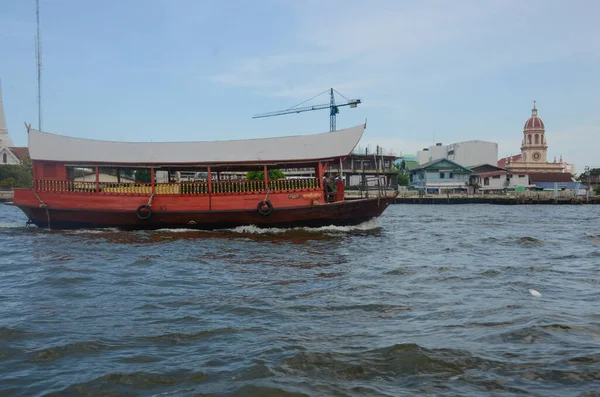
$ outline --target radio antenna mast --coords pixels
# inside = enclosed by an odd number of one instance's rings
[[[41,92],[41,74],[42,62],[41,47],[40,24],[39,1],[40,0],[36,0],[36,18],[37,22],[36,43],[36,53],[37,75],[37,93],[38,115],[38,130],[42,131],[42,115]]]

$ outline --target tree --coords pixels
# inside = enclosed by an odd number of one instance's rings
[[[398,174],[398,185],[401,186],[408,186],[410,182],[410,179],[408,174],[404,173],[405,174]]]
[[[281,170],[277,169],[273,169],[268,171],[268,176],[269,180],[273,180],[286,178],[285,177],[285,175]],[[264,171],[251,171],[246,174],[246,179],[249,180],[264,180]]]
[[[0,187],[3,188],[11,188],[15,187],[16,182],[14,178],[13,177],[9,177],[4,179],[0,182]]]
[[[595,187],[594,191],[596,195],[600,195],[600,185],[599,185]]]
[[[23,158],[20,165],[21,166],[23,171],[33,180],[33,165],[31,160],[28,156]]]
[[[587,172],[589,172],[589,176],[596,176],[600,175],[600,168],[592,168],[594,169],[590,169],[590,170],[580,174],[577,180],[586,180],[587,176],[588,178]]]
[[[31,160],[26,156],[19,165],[4,165],[0,166],[0,185],[5,188],[22,187],[28,187],[32,186],[33,178],[33,169]]]
[[[150,170],[146,169],[139,169],[141,170],[136,170],[134,175],[136,182],[150,183],[151,179],[151,175]]]
[[[134,169],[130,168],[121,168],[120,171],[120,176],[125,178],[132,179],[133,179],[135,171]]]
[[[396,173],[399,187],[400,186],[408,186],[410,182],[409,173],[409,172],[404,169],[403,166],[405,167],[405,162],[403,161],[401,165],[395,164],[394,166],[394,170]]]

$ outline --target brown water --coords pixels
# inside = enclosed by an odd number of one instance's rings
[[[600,395],[600,237],[599,206],[394,205],[377,221],[357,227],[264,231],[251,227],[219,232],[180,231],[124,232],[113,230],[51,231],[23,227],[26,219],[15,207],[0,206],[0,395],[119,395],[310,396],[483,395]],[[541,297],[534,297],[528,289],[540,291]]]

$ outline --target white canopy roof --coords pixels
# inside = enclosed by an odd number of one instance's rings
[[[361,139],[365,124],[346,129],[318,134],[256,139],[223,141],[171,142],[162,143],[156,142],[121,142],[84,139],[58,135],[31,129],[28,138],[29,152],[32,160],[43,160],[67,163],[144,164],[217,164],[250,163],[295,163],[348,156]]]

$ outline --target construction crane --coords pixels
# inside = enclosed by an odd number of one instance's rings
[[[361,99],[354,99],[350,100],[332,88],[329,89],[305,101],[290,108],[284,110],[258,114],[256,114],[252,117],[255,119],[295,113],[299,113],[309,111],[325,109],[330,108],[330,131],[336,131],[336,117],[339,112],[339,107],[346,106],[350,106],[350,108],[355,108],[361,103]],[[328,92],[330,93],[330,103],[326,104],[300,107],[300,106],[313,99]],[[344,103],[336,104],[335,99],[334,92],[342,97],[347,101]]]

